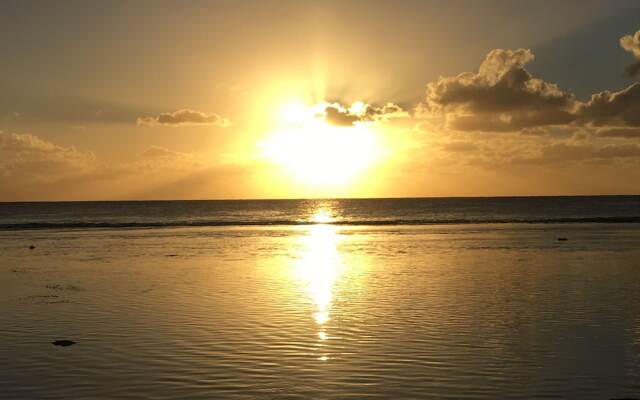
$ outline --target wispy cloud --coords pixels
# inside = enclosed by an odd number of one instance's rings
[[[138,125],[153,126],[172,126],[176,127],[183,126],[210,126],[227,127],[231,125],[231,121],[228,119],[214,113],[210,113],[210,114],[198,111],[186,109],[182,109],[174,112],[164,113],[157,116],[152,116],[140,117],[136,120]]]
[[[93,152],[80,150],[72,146],[62,146],[31,134],[0,133],[0,200],[26,200],[130,198],[183,198],[206,197],[211,184],[229,186],[238,174],[246,174],[246,169],[237,163],[221,162],[190,153],[178,152],[159,146],[151,145],[144,151],[129,160],[110,164],[96,157]]]

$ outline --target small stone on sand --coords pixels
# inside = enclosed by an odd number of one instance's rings
[[[34,245],[30,245],[29,248],[30,249],[32,250],[36,248],[35,247]]]
[[[565,237],[560,237],[556,240],[561,241],[566,241],[569,239]]]
[[[65,347],[70,346],[76,343],[76,342],[69,340],[58,340],[51,342],[51,343],[56,346],[60,346]]]

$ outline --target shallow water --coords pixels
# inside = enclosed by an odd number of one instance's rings
[[[134,398],[146,399],[279,398],[603,398],[640,396],[640,230],[637,224],[514,224],[414,226],[347,226],[229,227],[0,231],[0,399]],[[74,346],[58,347],[50,343],[61,338],[76,341]]]

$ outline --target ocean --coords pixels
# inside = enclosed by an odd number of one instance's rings
[[[565,197],[175,201],[0,203],[0,399],[165,399],[524,398],[605,398],[640,397],[640,196]]]

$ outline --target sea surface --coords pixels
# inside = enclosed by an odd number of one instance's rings
[[[640,397],[640,196],[572,197],[218,201],[0,203],[0,399],[282,399],[555,398],[596,399]],[[73,340],[72,346],[54,346],[57,340]]]

